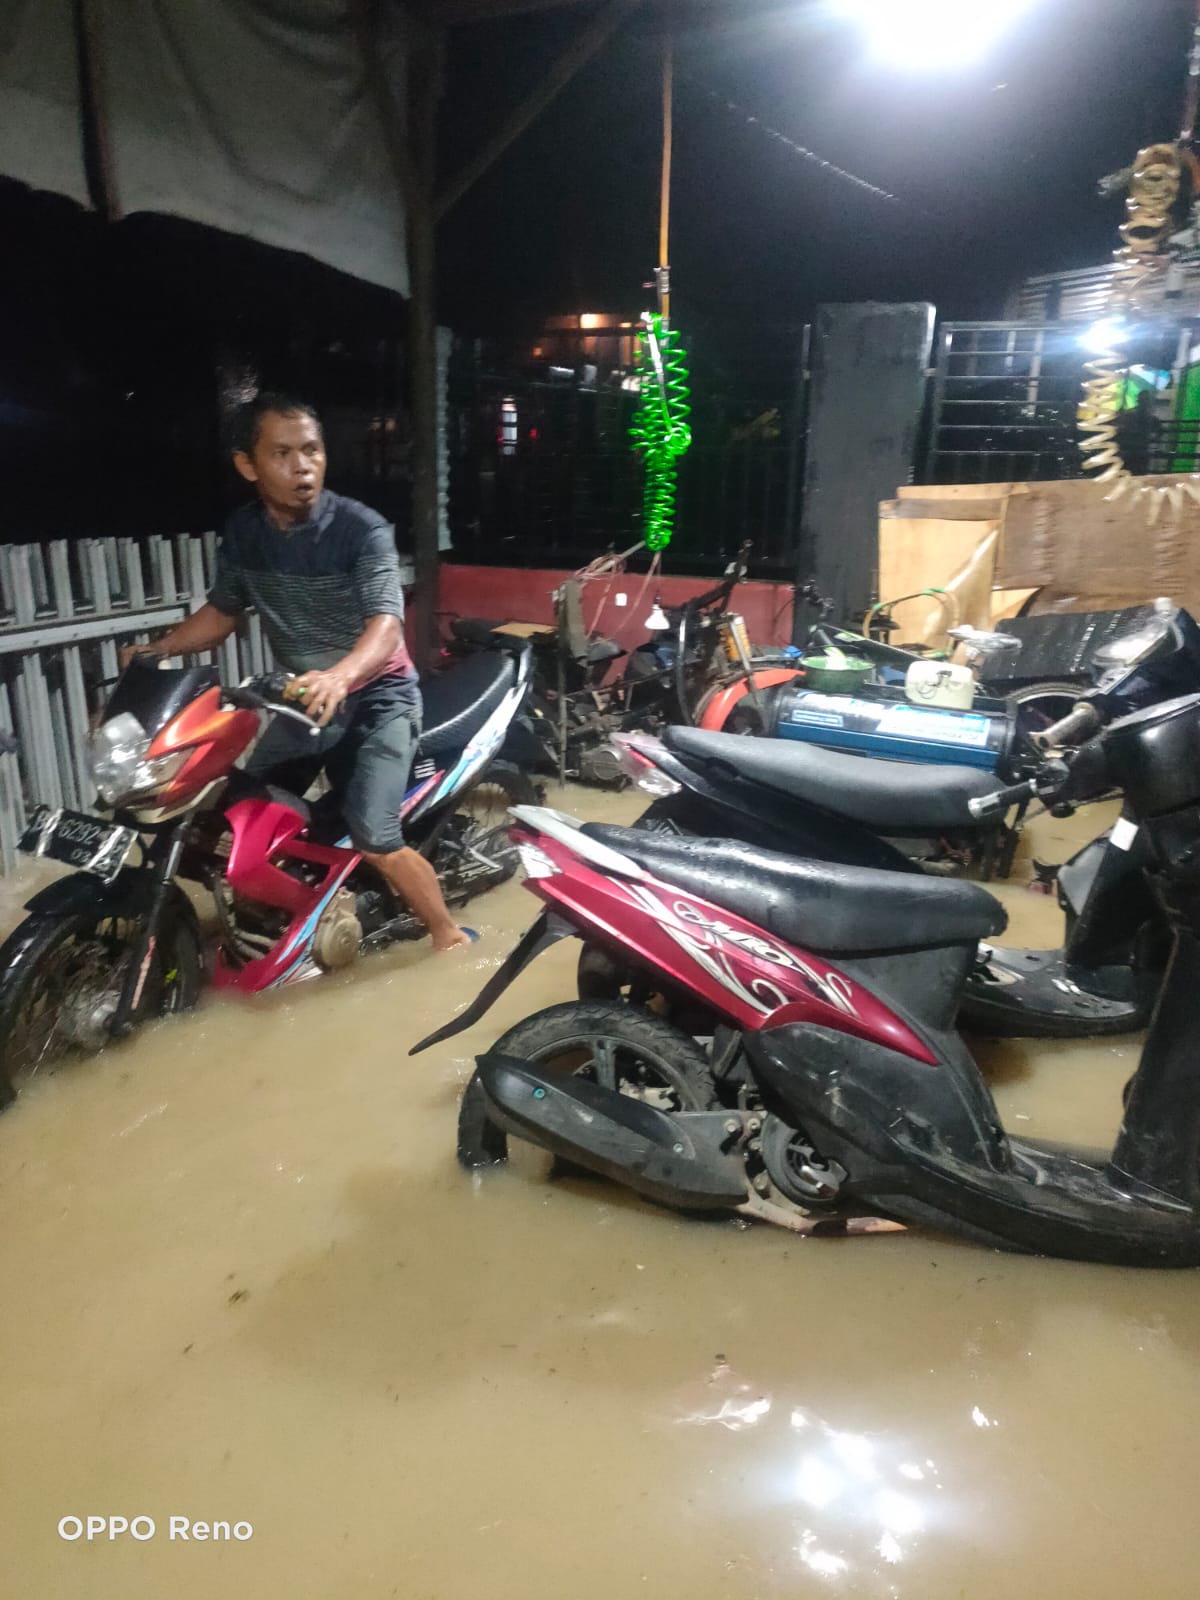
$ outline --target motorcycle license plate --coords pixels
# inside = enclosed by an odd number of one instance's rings
[[[19,850],[29,855],[45,857],[92,874],[111,883],[121,871],[138,836],[135,830],[106,820],[63,809],[53,809],[43,806],[34,813],[19,843]]]

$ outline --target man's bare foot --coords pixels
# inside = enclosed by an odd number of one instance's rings
[[[444,932],[440,932],[431,936],[434,949],[440,952],[471,945],[477,941],[478,935],[460,927],[452,926]]]

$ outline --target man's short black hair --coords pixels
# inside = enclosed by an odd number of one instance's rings
[[[251,456],[260,436],[263,418],[272,413],[285,416],[306,415],[321,427],[319,415],[311,404],[292,395],[275,391],[263,391],[240,407],[234,418],[231,432],[233,449]]]

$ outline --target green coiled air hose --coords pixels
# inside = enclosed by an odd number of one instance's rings
[[[677,460],[689,448],[691,441],[688,367],[678,334],[665,326],[662,315],[643,313],[643,328],[638,342],[639,402],[630,430],[635,450],[641,453],[644,466],[643,531],[645,545],[654,552],[668,546],[674,530]]]

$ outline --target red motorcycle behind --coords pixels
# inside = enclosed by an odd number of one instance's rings
[[[32,819],[20,848],[75,868],[28,901],[26,918],[0,950],[0,1107],[13,1099],[15,1082],[65,1053],[96,1051],[152,1018],[182,1011],[196,1003],[206,975],[205,946],[197,913],[180,880],[195,882],[211,895],[219,932],[210,976],[215,987],[253,993],[317,976],[352,963],[360,953],[425,931],[377,872],[349,845],[334,793],[313,803],[249,777],[235,766],[273,716],[289,717],[317,734],[316,723],[283,697],[287,681],[282,673],[223,688],[213,667],[170,668],[136,657],[118,680],[88,749],[89,768],[108,817],[41,808]],[[529,684],[529,650],[516,645],[474,657],[425,687],[425,720],[403,808],[407,839],[435,866],[448,904],[461,904],[513,875],[518,858],[505,830],[508,807],[537,800],[526,776],[495,759]]]

